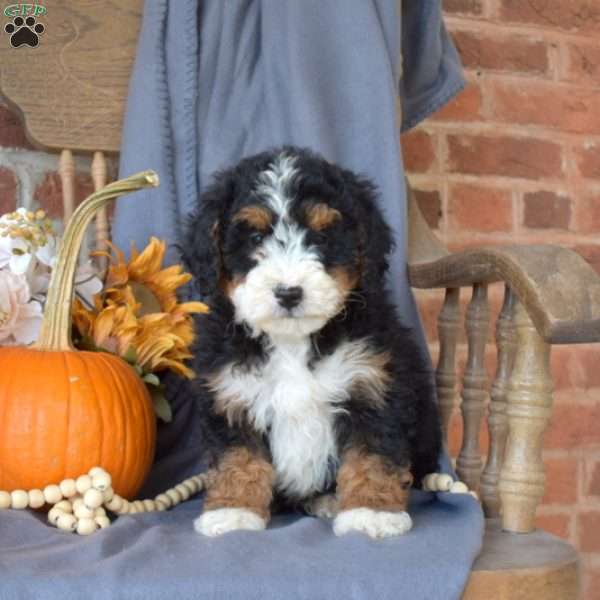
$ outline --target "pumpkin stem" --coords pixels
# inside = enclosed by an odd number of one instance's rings
[[[72,306],[74,290],[74,276],[85,231],[97,210],[122,195],[148,187],[156,187],[159,183],[158,175],[154,171],[148,170],[110,184],[86,198],[73,214],[66,228],[59,250],[55,266],[52,271],[39,338],[32,347],[41,350],[63,351],[75,349],[71,341]]]

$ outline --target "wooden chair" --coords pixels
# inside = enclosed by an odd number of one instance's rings
[[[473,294],[467,310],[466,325],[469,351],[463,385],[461,408],[465,434],[457,464],[458,473],[471,488],[479,489],[488,523],[483,549],[474,566],[463,598],[470,600],[498,599],[573,600],[579,596],[578,557],[572,546],[544,532],[534,530],[535,510],[545,490],[541,440],[552,409],[552,388],[549,359],[551,345],[600,341],[600,279],[581,257],[571,251],[553,246],[509,246],[481,248],[450,254],[433,235],[409,193],[409,278],[413,287],[446,289],[445,301],[439,319],[440,354],[437,375],[440,410],[445,433],[455,404],[456,371],[455,364],[459,316],[459,288],[472,286]],[[92,173],[96,187],[106,184],[106,153],[119,153],[122,116],[140,23],[142,0],[124,0],[120,3],[98,0],[79,4],[61,0],[47,0],[46,30],[39,48],[14,50],[4,43],[0,49],[0,91],[22,113],[30,141],[40,148],[61,152],[60,171],[63,182],[66,219],[73,210],[74,151],[93,156]],[[498,365],[489,405],[490,442],[485,467],[480,456],[478,438],[487,407],[488,393],[483,362],[489,316],[486,287],[492,282],[504,282],[506,294],[496,330]],[[97,221],[97,243],[102,244],[109,232],[105,214]]]

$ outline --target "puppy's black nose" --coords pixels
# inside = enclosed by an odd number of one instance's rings
[[[297,306],[301,302],[303,295],[303,289],[299,286],[286,287],[284,286],[279,286],[274,290],[274,294],[281,306],[287,309],[291,309]]]

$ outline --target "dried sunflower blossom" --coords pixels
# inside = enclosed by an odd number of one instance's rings
[[[192,314],[207,312],[209,307],[200,302],[180,302],[177,296],[177,290],[191,280],[191,275],[184,272],[180,264],[162,268],[167,244],[153,237],[141,253],[132,245],[131,256],[128,262],[122,251],[111,244],[112,253],[95,253],[109,257],[109,261],[104,290],[95,296],[93,306],[87,308],[80,300],[74,303],[73,317],[76,344],[81,348],[103,350],[117,354],[133,365],[140,375],[149,386],[158,416],[168,422],[171,418],[171,412],[160,383],[159,374],[170,371],[191,379],[195,374],[185,363],[191,356],[190,347],[194,339],[194,327]]]

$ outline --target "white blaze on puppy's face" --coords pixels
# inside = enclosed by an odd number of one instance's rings
[[[294,199],[290,195],[291,185],[298,172],[294,167],[294,158],[281,154],[266,172],[260,173],[257,191],[277,217],[273,231],[255,251],[253,257],[258,263],[232,291],[231,298],[236,310],[236,321],[245,321],[256,335],[263,333],[287,337],[302,337],[317,331],[340,310],[344,303],[345,293],[336,280],[328,274],[315,250],[306,244],[306,231],[290,217],[290,206]],[[297,305],[289,309],[282,306],[275,295],[276,288],[302,288],[302,299]]]

